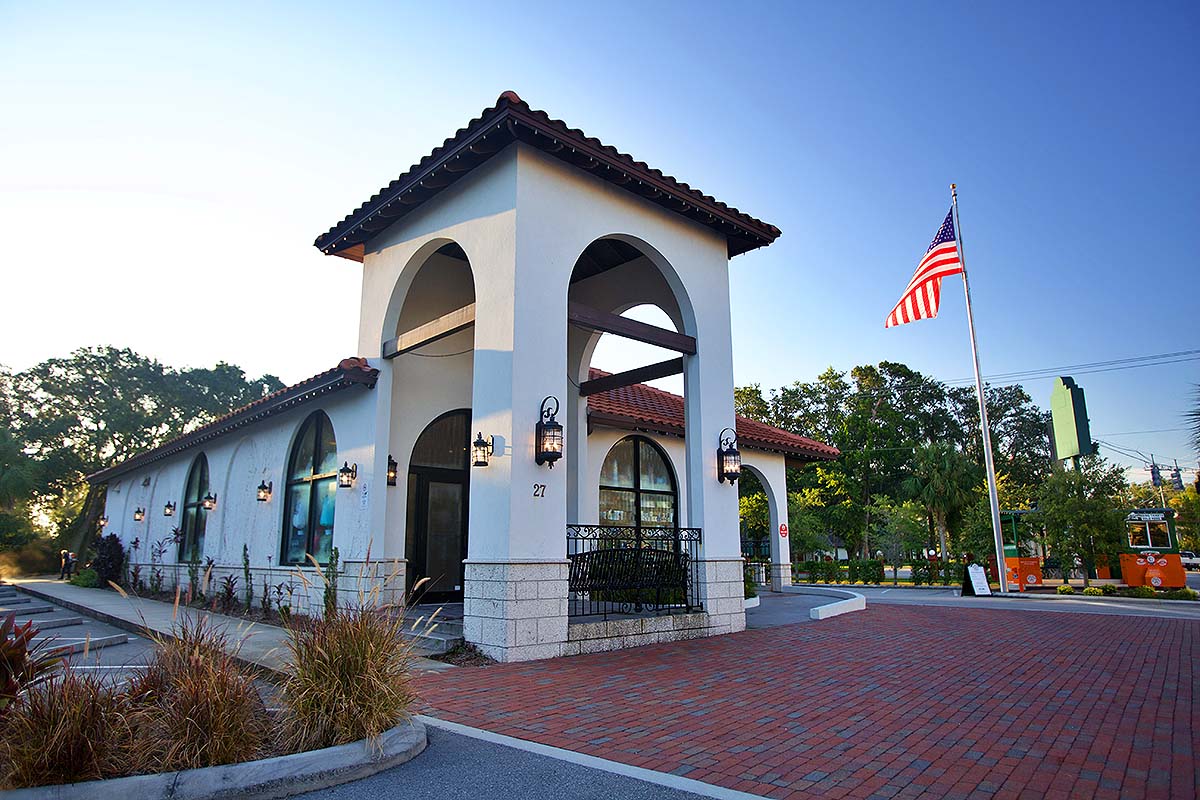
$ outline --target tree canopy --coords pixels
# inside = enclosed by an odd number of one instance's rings
[[[760,385],[742,386],[735,391],[736,413],[838,446],[842,454],[839,459],[788,472],[789,489],[815,519],[822,532],[852,553],[867,555],[881,519],[873,511],[873,496],[882,496],[897,504],[928,495],[917,482],[918,453],[936,451],[949,469],[948,484],[937,491],[943,501],[926,507],[927,544],[932,546],[938,527],[934,507],[945,513],[944,525],[951,544],[959,548],[965,514],[983,490],[983,457],[975,393],[972,387],[952,387],[899,363],[886,361],[841,372],[830,367],[811,382],[796,382],[765,394]],[[1008,487],[1006,500],[1017,508],[1031,508],[1040,485],[1051,469],[1047,431],[1048,413],[1039,408],[1021,385],[987,387],[986,394],[997,478]]]
[[[0,371],[0,546],[17,546],[35,532],[64,537],[64,545],[79,549],[99,514],[103,495],[84,484],[84,477],[198,427],[236,407],[243,405],[283,387],[279,379],[270,375],[249,379],[241,368],[221,361],[213,367],[175,369],[124,348],[91,347],[78,349],[65,358],[51,358],[23,372]]]

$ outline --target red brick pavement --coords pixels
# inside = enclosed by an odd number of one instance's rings
[[[770,797],[883,798],[1192,798],[1200,795],[1194,751],[1200,732],[1196,705],[1200,623],[1165,619],[929,607],[878,606],[817,624],[799,624],[693,641],[538,662],[452,670],[419,678],[418,687],[434,716],[504,734]]]

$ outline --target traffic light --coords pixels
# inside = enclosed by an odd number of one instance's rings
[[[1175,490],[1180,492],[1184,491],[1184,487],[1180,469],[1177,467],[1172,471],[1171,476],[1172,484]]]
[[[1150,467],[1151,480],[1153,487],[1162,487],[1162,480],[1159,468],[1156,463],[1152,463]]]

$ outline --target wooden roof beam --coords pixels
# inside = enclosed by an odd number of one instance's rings
[[[390,359],[463,330],[475,324],[476,304],[473,302],[422,325],[416,327],[392,339],[385,341],[382,346],[382,358]]]
[[[690,336],[610,313],[600,311],[576,302],[569,302],[568,307],[568,319],[569,323],[585,329],[614,334],[685,354],[692,355],[697,352],[695,338]]]

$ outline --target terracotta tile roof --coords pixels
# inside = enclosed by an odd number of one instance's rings
[[[529,105],[514,92],[505,91],[497,101],[441,145],[315,240],[314,245],[325,253],[362,261],[365,242],[516,140],[522,141],[555,157],[721,233],[726,237],[730,257],[771,243],[782,233],[778,228],[742,212],[604,143]]]
[[[679,396],[641,383],[588,396],[590,418],[595,422],[625,428],[634,428],[669,434],[683,435],[684,429],[684,398]],[[833,460],[841,455],[837,448],[748,418],[737,416],[735,427],[740,445],[756,449],[778,452],[803,460]],[[588,377],[594,379],[610,374],[593,368]]]
[[[276,391],[224,415],[190,432],[172,439],[157,447],[134,456],[118,464],[87,476],[90,483],[102,483],[112,478],[183,451],[188,448],[215,438],[252,423],[310,401],[326,394],[356,385],[374,388],[379,371],[371,367],[364,358],[352,357],[343,360],[335,367],[291,386]]]

